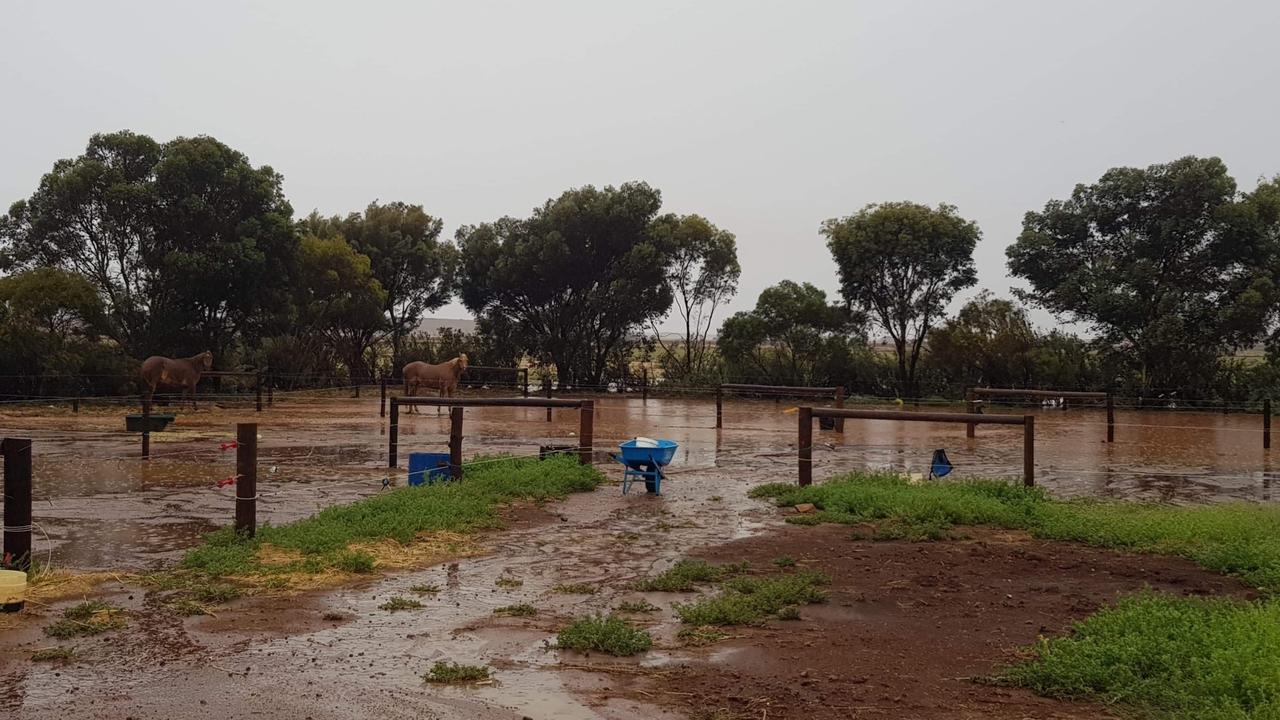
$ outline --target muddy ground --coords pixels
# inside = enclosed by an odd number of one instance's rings
[[[1016,648],[1084,616],[1118,594],[1150,586],[1185,592],[1242,592],[1237,585],[1174,560],[1124,556],[973,530],[971,540],[921,545],[850,541],[848,527],[788,527],[775,509],[746,497],[750,486],[795,479],[795,419],[786,402],[729,400],[723,430],[714,430],[714,402],[707,398],[597,399],[595,457],[615,483],[619,472],[605,454],[620,440],[641,434],[676,439],[681,445],[661,498],[620,494],[617,484],[546,507],[513,514],[509,529],[483,537],[484,555],[293,597],[257,597],[234,602],[211,617],[177,618],[126,575],[171,565],[207,531],[231,522],[234,488],[215,485],[234,471],[234,453],[220,450],[238,422],[260,423],[259,521],[284,522],[403,483],[403,470],[387,470],[387,421],[367,394],[364,398],[281,396],[262,414],[243,404],[181,412],[172,430],[155,436],[153,460],[139,460],[137,437],[123,432],[122,407],[0,409],[0,435],[35,437],[36,554],[58,567],[119,572],[100,592],[131,611],[128,629],[75,642],[76,659],[62,664],[32,663],[31,651],[56,645],[40,629],[77,598],[36,606],[17,618],[0,618],[0,716],[26,718],[522,718],[581,720],[700,716],[726,718],[877,717],[1098,717],[1100,708],[1054,702],[976,681],[1013,659]],[[1116,444],[1107,445],[1098,411],[1039,411],[1036,470],[1052,493],[1195,502],[1235,498],[1270,500],[1270,462],[1258,447],[1257,416],[1119,412]],[[692,555],[771,568],[772,558],[786,554],[833,577],[830,603],[803,609],[802,620],[734,631],[736,636],[704,648],[684,647],[670,606],[688,595],[630,592],[630,583]],[[966,440],[963,425],[849,423],[845,433],[816,433],[815,476],[868,466],[920,472],[935,447],[947,448],[961,476],[1019,473],[1021,432],[993,426]],[[638,658],[615,660],[552,651],[546,645],[569,619],[643,597],[661,610],[633,617],[655,636],[656,649]],[[549,424],[542,409],[467,409],[464,453],[536,453],[538,445],[575,443],[576,412],[558,410]],[[420,678],[437,659],[493,666],[495,682],[475,687],[427,687]],[[400,421],[401,468],[406,452],[444,447],[448,421],[429,412]],[[377,606],[421,583],[442,588],[420,610],[391,613]],[[520,602],[539,607],[536,619],[495,618],[494,609]],[[595,595],[563,595],[552,591],[564,583],[591,583]],[[498,586],[499,577],[520,580],[519,586]]]

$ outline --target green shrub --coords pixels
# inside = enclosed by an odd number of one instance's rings
[[[578,619],[560,631],[557,638],[557,648],[581,651],[596,651],[618,656],[629,656],[650,650],[653,640],[646,632],[635,627],[623,619],[611,616],[591,616]]]

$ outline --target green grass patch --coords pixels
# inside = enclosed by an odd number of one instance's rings
[[[683,592],[695,591],[698,583],[711,583],[720,581],[727,577],[745,572],[749,566],[746,562],[724,565],[716,565],[700,560],[679,560],[669,569],[657,576],[637,582],[634,587],[640,591]]]
[[[443,661],[436,662],[424,677],[424,681],[430,683],[451,684],[474,683],[490,679],[490,670],[487,666],[469,665]]]
[[[564,594],[593,595],[597,592],[597,587],[586,583],[575,583],[571,584],[563,584],[555,586],[552,590],[553,593]]]
[[[424,605],[416,600],[397,596],[393,596],[379,606],[380,609],[392,612],[407,610],[421,609]]]
[[[525,603],[501,607],[494,610],[494,614],[515,617],[532,617],[538,615],[539,611],[535,606]]]
[[[750,491],[753,497],[771,498],[781,507],[810,501],[821,511],[803,516],[817,522],[864,523],[892,520],[883,533],[899,533],[906,539],[934,537],[956,525],[986,525],[1025,530],[1039,538],[1080,542],[1100,547],[1183,556],[1210,570],[1236,575],[1249,583],[1268,592],[1280,591],[1280,505],[1233,503],[1188,507],[1095,500],[1055,501],[1040,489],[996,481],[934,482],[912,485],[899,476],[883,473],[853,473],[805,488],[783,483],[759,486]]]
[[[74,648],[62,646],[55,646],[57,647],[43,648],[33,652],[30,659],[34,662],[64,662],[69,661],[74,658],[75,654]]]
[[[501,576],[494,581],[496,586],[508,589],[518,588],[523,586],[523,581],[517,578],[506,576]]]
[[[182,567],[210,577],[293,572],[317,573],[332,569],[356,573],[372,572],[374,559],[370,555],[348,549],[352,543],[389,538],[407,546],[420,533],[438,531],[465,533],[500,527],[499,506],[518,500],[542,501],[560,499],[570,493],[592,491],[604,480],[602,474],[592,467],[579,464],[575,458],[564,456],[544,460],[508,458],[466,465],[464,481],[400,488],[346,505],[329,507],[309,518],[282,526],[263,525],[252,540],[237,536],[229,527],[207,535],[203,544],[185,553]],[[258,555],[264,544],[302,557],[284,564],[265,565]]]
[[[774,565],[781,568],[788,568],[796,566],[796,560],[790,556],[781,556],[773,560]]]
[[[44,628],[45,634],[51,637],[64,638],[95,635],[125,627],[127,623],[122,609],[101,600],[93,600],[74,605],[64,610],[62,618]]]
[[[191,598],[179,598],[165,604],[166,609],[175,614],[184,617],[198,616],[211,614],[207,606]]]
[[[786,609],[799,605],[824,602],[827,594],[819,587],[828,581],[822,573],[805,570],[787,575],[764,577],[735,577],[724,582],[719,595],[689,604],[677,604],[672,607],[683,623],[699,626],[751,625],[760,623],[769,617],[790,616]]]
[[[1076,624],[1069,636],[1041,641],[1031,650],[1034,659],[1008,670],[1003,679],[1049,697],[1098,699],[1108,704],[1122,704],[1142,715],[1177,720],[1272,720],[1280,717],[1280,599],[1251,602],[1222,599],[1184,598],[1145,592],[1121,599],[1118,603]]]
[[[652,638],[648,633],[613,615],[579,618],[561,630],[557,637],[557,648],[581,651],[595,651],[617,656],[630,656],[649,650],[652,646]]]
[[[411,592],[419,594],[438,594],[440,590],[439,586],[432,584],[417,584],[409,588]]]
[[[627,613],[649,613],[658,611],[660,608],[644,599],[636,601],[625,601],[618,604],[615,608],[616,612]]]

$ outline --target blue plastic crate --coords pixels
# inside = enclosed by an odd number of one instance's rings
[[[408,458],[408,485],[417,486],[425,483],[431,484],[439,480],[448,480],[450,476],[449,465],[450,457],[448,453],[411,452]]]

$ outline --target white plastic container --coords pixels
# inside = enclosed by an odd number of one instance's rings
[[[10,612],[21,610],[24,602],[27,582],[27,574],[21,571],[7,570],[0,570],[0,608]]]
[[[645,437],[635,437],[635,446],[641,448],[658,448],[659,444],[656,440]]]

